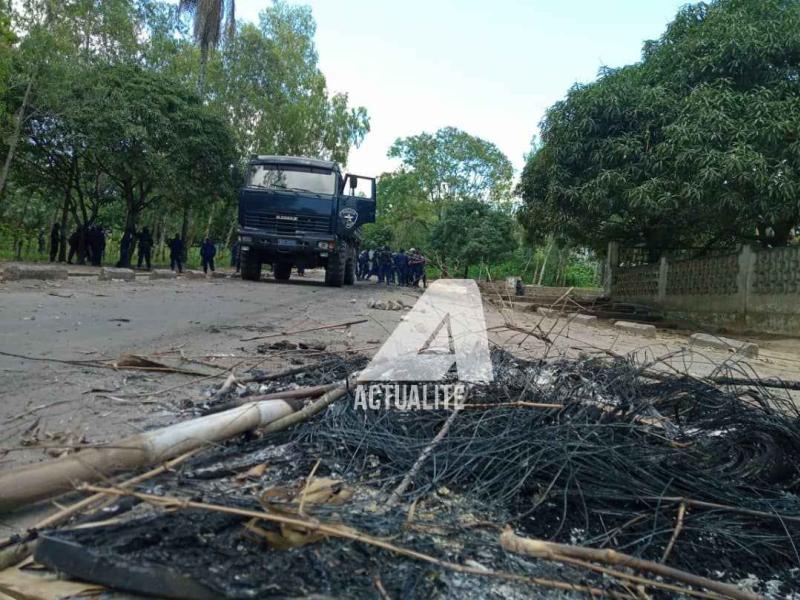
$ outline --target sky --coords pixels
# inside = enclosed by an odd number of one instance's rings
[[[574,83],[594,81],[601,66],[617,67],[639,61],[643,41],[659,37],[685,0],[307,0],[298,3],[310,5],[317,23],[316,40],[320,65],[331,91],[348,93],[351,104],[366,106],[371,119],[371,130],[360,147],[351,151],[347,171],[374,177],[397,166],[385,153],[396,139],[451,125],[493,142],[509,157],[518,173],[546,108],[563,97]],[[259,11],[270,4],[269,0],[236,0],[237,20],[255,22]]]

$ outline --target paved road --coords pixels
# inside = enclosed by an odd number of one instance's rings
[[[181,361],[183,357],[204,363],[184,363],[184,367],[218,375],[210,380],[184,375],[109,369],[0,356],[0,470],[46,458],[43,448],[32,450],[24,444],[48,445],[104,442],[188,417],[179,410],[188,401],[196,401],[225,377],[213,365],[226,368],[242,362],[237,371],[251,365],[274,370],[285,368],[298,355],[272,350],[265,354],[258,352],[259,341],[242,341],[248,337],[367,318],[367,322],[346,330],[337,329],[271,338],[324,342],[331,352],[358,349],[370,355],[398,324],[404,312],[368,309],[369,299],[400,299],[412,305],[419,293],[368,283],[337,289],[323,287],[321,272],[308,272],[307,278],[285,283],[271,281],[247,282],[236,279],[193,280],[185,279],[151,281],[144,275],[131,283],[98,281],[95,275],[58,282],[24,281],[0,283],[0,351],[32,357],[69,360],[116,359],[121,353],[139,353],[167,361]],[[687,345],[684,333],[663,332],[655,339],[622,334],[608,323],[586,326],[526,313],[502,314],[489,308],[486,319],[490,327],[499,327],[507,318],[532,330],[538,326],[557,341],[549,347],[536,337],[516,331],[493,329],[491,339],[520,355],[535,357],[602,353],[602,349],[635,354],[644,362],[670,353],[673,367],[703,375],[730,356],[717,352],[680,352]],[[795,353],[770,348],[750,364],[764,376],[796,377],[800,360]],[[24,518],[11,524],[0,522],[0,536],[26,523]]]
[[[401,294],[367,282],[338,289],[323,287],[320,273],[310,273],[307,278],[282,284],[271,281],[247,282],[236,279],[192,280],[150,280],[140,275],[134,283],[97,281],[96,277],[74,277],[62,282],[25,281],[0,283],[0,351],[36,357],[73,360],[114,359],[123,353],[152,354],[172,350],[167,356],[177,360],[179,352],[205,362],[228,366],[247,357],[264,361],[255,351],[258,342],[242,342],[241,338],[278,331],[302,329],[366,317],[370,322],[353,327],[348,338],[341,329],[306,334],[293,339],[324,340],[334,349],[367,347],[384,338],[401,317],[397,312],[367,310],[367,302],[373,295]],[[146,411],[102,397],[92,389],[112,390],[121,394],[132,389],[152,390],[187,382],[187,376],[107,370],[0,356],[0,427],[4,428],[0,448],[18,445],[24,429],[40,416],[40,427],[52,433],[68,430],[82,431],[92,441],[116,437],[169,418],[163,411]],[[196,398],[206,383],[184,387],[165,399]],[[15,418],[31,408],[62,401],[51,410],[39,410],[30,418]],[[15,451],[4,460],[16,463],[24,456]]]

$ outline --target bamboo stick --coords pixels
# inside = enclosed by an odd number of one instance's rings
[[[12,544],[12,537],[0,541],[0,547],[4,547],[0,554],[0,570],[17,564],[26,558],[32,553],[38,531],[58,525],[65,522],[73,516],[90,508],[107,497],[104,493],[97,493],[83,499],[44,518],[29,528],[29,535],[19,542]],[[121,488],[126,488],[137,484],[168,471],[198,453],[200,448],[182,454],[182,455],[153,469],[117,484]]]
[[[608,549],[600,549],[556,543],[516,536],[509,528],[501,534],[501,545],[510,552],[557,561],[562,557],[626,567],[649,572],[676,580],[688,585],[706,589],[736,600],[763,600],[762,596],[739,588],[733,585],[713,580],[659,563],[642,559]]]
[[[48,498],[73,489],[77,483],[94,481],[118,472],[132,470],[167,460],[209,443],[220,442],[275,421],[291,414],[302,405],[302,401],[276,399],[267,401],[251,403],[217,414],[206,416],[125,438],[115,443],[113,448],[101,447],[83,450],[78,453],[30,466],[25,466],[0,474],[0,512],[10,511],[27,504]]]

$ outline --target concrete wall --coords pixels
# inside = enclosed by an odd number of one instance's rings
[[[692,321],[711,327],[741,332],[759,332],[800,335],[800,246],[765,250],[744,245],[739,252],[697,259],[671,260],[662,257],[660,263],[629,267],[615,266],[618,249],[613,244],[609,251],[608,277],[606,281],[607,291],[612,300],[650,305],[661,309],[667,317]]]

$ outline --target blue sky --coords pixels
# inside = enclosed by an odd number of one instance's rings
[[[385,155],[394,139],[452,125],[496,143],[519,170],[545,109],[563,96],[574,82],[592,82],[601,66],[619,66],[638,61],[643,41],[659,36],[685,0],[403,0],[308,0],[299,3],[310,5],[317,22],[317,44],[321,66],[331,90],[349,93],[351,103],[364,105],[370,113],[372,130],[361,147],[350,152],[349,171],[372,176],[396,167]],[[260,10],[269,4],[268,0],[236,0],[237,20],[255,21]]]

